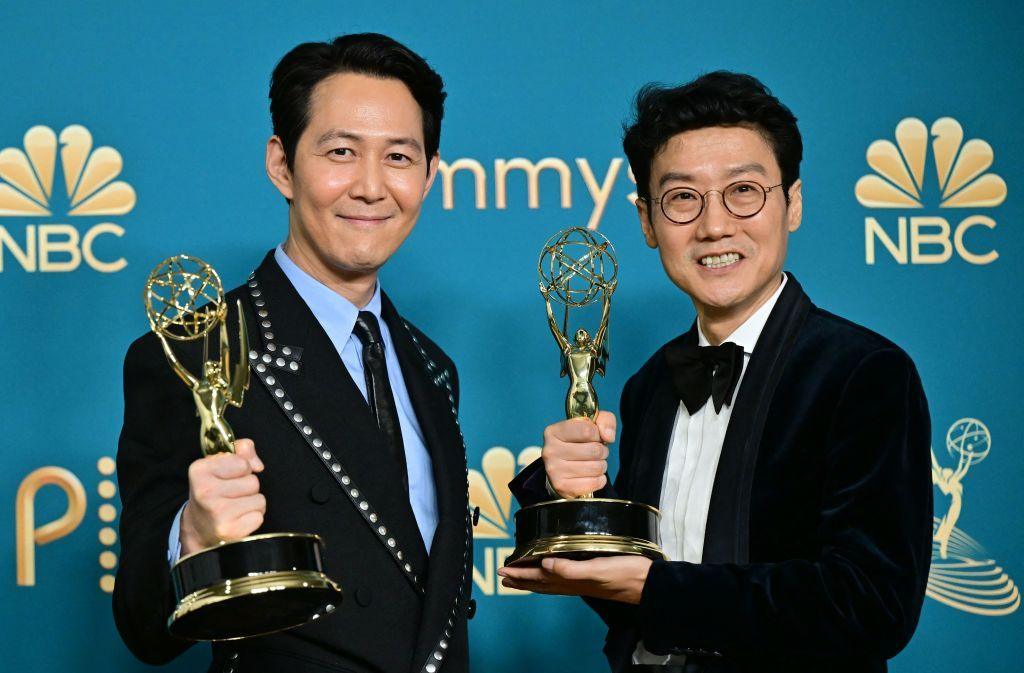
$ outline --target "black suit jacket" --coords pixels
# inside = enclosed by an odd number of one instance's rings
[[[258,532],[313,532],[325,539],[324,571],[342,585],[345,597],[332,616],[284,633],[213,646],[211,671],[266,672],[346,671],[364,673],[465,672],[469,669],[466,618],[471,583],[471,532],[467,497],[465,448],[457,421],[458,383],[454,364],[431,340],[401,318],[385,295],[381,311],[393,340],[404,379],[431,456],[440,514],[429,560],[395,461],[390,461],[372,414],[325,332],[270,254],[254,273],[248,284],[229,293],[229,327],[236,325],[235,299],[241,299],[250,337],[251,384],[241,409],[229,408],[227,418],[238,438],[252,438],[265,467],[259,479],[268,504],[264,523]],[[191,644],[168,635],[166,621],[174,606],[167,559],[168,536],[175,514],[188,497],[188,465],[199,457],[199,426],[190,392],[172,372],[154,335],[147,334],[132,344],[125,361],[125,418],[118,451],[118,474],[123,507],[121,518],[121,560],[113,597],[115,621],[126,644],[139,659],[152,664],[167,663]],[[201,342],[172,345],[191,372],[200,371]]]
[[[701,564],[659,561],[652,563],[639,606],[603,601],[589,601],[610,627],[605,649],[613,671],[625,671],[639,639],[654,653],[687,654],[693,671],[886,671],[886,662],[907,644],[916,626],[924,596],[931,552],[932,492],[929,467],[930,424],[926,401],[916,369],[906,353],[878,334],[815,307],[791,275],[757,343],[735,401],[713,486]],[[621,402],[620,469],[612,490],[622,497],[658,506],[671,433],[678,406],[665,357],[665,345],[626,383]],[[518,476],[511,486],[522,503],[544,499],[543,466],[538,461]],[[676,340],[697,343],[696,325]]]

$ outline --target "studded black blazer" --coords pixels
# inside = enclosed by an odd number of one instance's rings
[[[468,509],[465,448],[457,418],[459,388],[455,366],[439,347],[401,317],[386,295],[381,312],[389,327],[412,403],[431,455],[440,517],[428,558],[409,502],[370,410],[325,332],[274,260],[271,251],[245,285],[228,293],[229,325],[235,323],[235,299],[241,299],[249,333],[252,382],[241,409],[229,408],[226,416],[237,437],[253,439],[266,470],[259,477],[268,505],[262,532],[310,532],[325,539],[324,569],[343,586],[344,599],[324,618],[284,633],[213,645],[210,671],[240,673],[341,671],[355,673],[462,673],[468,670],[467,615],[470,611],[472,527]],[[117,458],[121,498],[121,559],[113,597],[114,619],[125,643],[140,660],[154,665],[169,662],[192,644],[169,636],[166,622],[175,605],[167,558],[167,539],[175,515],[188,496],[187,466],[199,457],[198,424],[191,395],[168,367],[156,337],[149,333],[131,344],[124,366],[125,414]],[[199,342],[174,345],[185,366],[197,372],[202,355]]]

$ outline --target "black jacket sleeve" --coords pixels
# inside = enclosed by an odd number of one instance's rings
[[[117,472],[122,504],[120,527],[121,557],[113,594],[114,620],[124,641],[136,657],[149,664],[163,664],[173,659],[190,646],[190,642],[174,638],[168,633],[167,620],[175,605],[168,561],[168,537],[175,516],[188,497],[188,466],[200,456],[198,426],[190,391],[172,372],[155,338],[148,334],[133,344],[126,357],[124,368],[125,413],[117,457]]]
[[[825,460],[817,541],[821,551],[818,558],[743,565],[655,562],[651,567],[638,610],[638,624],[645,646],[656,653],[695,648],[737,655],[758,653],[768,656],[861,656],[892,657],[906,645],[916,626],[923,601],[931,553],[932,491],[929,466],[930,422],[925,398],[915,366],[902,350],[887,348],[867,354],[849,375],[832,415],[822,454]]]

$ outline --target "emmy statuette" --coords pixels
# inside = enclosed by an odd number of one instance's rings
[[[607,339],[611,297],[617,285],[618,266],[611,243],[598,232],[576,227],[556,234],[545,244],[539,261],[540,291],[545,300],[549,326],[561,352],[563,376],[569,376],[569,386],[565,406],[566,418],[597,418],[598,398],[592,382],[595,374],[604,375],[608,356]],[[640,555],[659,560],[665,557],[659,545],[659,511],[647,504],[608,498],[596,498],[591,494],[576,499],[547,501],[520,509],[516,515],[516,548],[508,560],[509,565],[533,565],[545,557],[554,556],[579,559],[616,555]],[[601,317],[595,332],[578,327],[570,340],[569,309],[581,309],[599,300],[601,304]],[[561,327],[556,319],[552,301],[565,307]]]
[[[273,533],[249,536],[197,551],[178,560],[171,570],[177,605],[167,622],[170,634],[190,640],[215,641],[232,640],[276,632],[304,624],[332,611],[325,606],[341,602],[341,588],[323,573],[321,555],[322,541],[319,536],[299,533]],[[213,268],[195,256],[179,255],[160,262],[149,275],[144,290],[144,303],[151,328],[158,338],[171,368],[192,392],[200,425],[200,446],[204,456],[233,451],[234,433],[223,416],[228,405],[241,408],[249,382],[249,366],[243,355],[248,352],[248,337],[241,302],[237,302],[239,359],[232,368],[227,325],[227,306],[219,277]],[[171,348],[171,341],[191,341],[203,338],[203,363],[200,377],[187,370]],[[216,331],[220,355],[209,360],[209,336]]]

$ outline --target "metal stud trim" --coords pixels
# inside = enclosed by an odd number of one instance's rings
[[[473,515],[467,505],[465,526],[463,566],[458,590],[451,606],[447,624],[433,651],[420,669],[420,673],[437,673],[440,667],[451,638],[453,628],[468,587],[467,581],[472,539]],[[402,322],[425,363],[428,375],[434,384],[446,392],[454,422],[459,433],[464,459],[466,455],[465,442],[458,419],[458,413],[455,406],[451,372],[446,368],[442,370],[428,355],[407,321]],[[468,503],[468,462],[465,466]]]
[[[273,360],[269,353],[252,350],[249,354],[250,365],[290,421],[340,486],[354,506],[371,528],[379,531],[383,542],[398,567],[420,595],[426,592],[410,564],[402,559],[404,555],[393,537],[383,540],[387,530],[367,498],[355,485],[350,475],[328,448],[320,435],[311,424],[307,415],[299,412],[282,386],[282,382],[271,375],[265,365]],[[297,372],[302,349],[294,346],[281,346],[280,355],[277,359],[283,363],[282,367]],[[250,293],[261,310],[261,315],[267,323],[271,320],[265,298],[260,298],[259,282],[253,273],[249,280]],[[265,331],[265,346],[269,348],[273,334]],[[288,360],[282,358],[287,354]]]
[[[299,373],[302,347],[287,346],[275,341],[275,336],[272,330],[272,322],[266,300],[263,295],[254,271],[248,281],[249,292],[255,306],[258,319],[258,326],[264,342],[265,352],[261,357],[263,364],[294,373]],[[263,373],[264,370],[257,369],[258,373]]]

